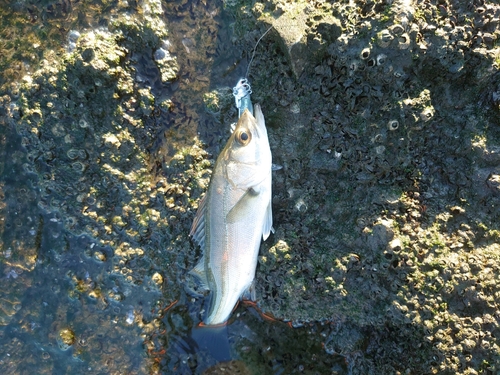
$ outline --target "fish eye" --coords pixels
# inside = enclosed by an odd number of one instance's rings
[[[245,146],[250,142],[251,138],[251,133],[245,130],[239,130],[236,134],[236,139],[241,145]]]

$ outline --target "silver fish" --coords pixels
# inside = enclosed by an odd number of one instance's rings
[[[255,117],[245,108],[229,140],[217,159],[207,193],[200,202],[190,233],[194,240],[203,249],[203,256],[191,273],[197,276],[205,287],[211,291],[211,300],[208,314],[204,320],[207,325],[221,324],[227,320],[239,298],[251,288],[255,273],[261,239],[266,240],[272,229],[271,182],[272,158],[264,119],[260,106],[255,104]]]

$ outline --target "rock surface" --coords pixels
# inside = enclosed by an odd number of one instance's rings
[[[256,278],[258,306],[237,307],[228,327],[229,338],[242,361],[231,364],[255,372],[380,374],[391,373],[496,374],[499,370],[500,201],[499,52],[497,43],[500,6],[480,2],[440,1],[292,2],[275,0],[252,4],[236,0],[224,2],[225,16],[231,18],[231,27],[220,28],[219,7],[209,2],[177,0],[163,5],[159,1],[123,2],[95,13],[107,27],[94,28],[90,19],[77,33],[73,14],[90,14],[77,2],[72,10],[57,1],[25,8],[18,2],[4,17],[24,26],[13,44],[3,39],[0,118],[2,126],[1,202],[2,264],[1,334],[0,365],[3,373],[18,373],[35,366],[42,373],[83,371],[157,373],[221,371],[214,358],[194,345],[190,335],[203,309],[203,299],[188,296],[181,288],[187,271],[195,264],[200,251],[187,238],[193,216],[209,180],[212,162],[225,141],[236,112],[228,89],[245,71],[255,43],[271,24],[276,29],[261,40],[249,71],[254,103],[262,103],[275,163],[284,167],[273,174],[274,234],[262,246]],[[37,66],[29,75],[29,63]],[[162,19],[167,11],[170,25]]]

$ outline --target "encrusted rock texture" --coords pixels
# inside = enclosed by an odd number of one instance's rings
[[[49,336],[65,350],[76,345],[74,357],[87,359],[96,370],[123,372],[131,358],[109,364],[98,346],[84,344],[96,337],[84,328],[92,324],[108,332],[117,332],[111,306],[120,306],[128,324],[137,323],[152,361],[151,372],[170,372],[203,364],[204,357],[183,357],[172,338],[184,333],[199,318],[200,306],[189,307],[181,285],[200,253],[187,235],[199,201],[207,187],[213,162],[237,116],[230,89],[218,84],[224,74],[220,57],[233,47],[240,51],[239,64],[248,64],[256,43],[269,27],[273,29],[258,43],[249,71],[253,102],[261,103],[268,128],[274,163],[283,167],[273,173],[273,213],[275,233],[262,245],[256,276],[257,306],[265,313],[298,329],[281,331],[248,317],[252,330],[235,338],[241,358],[254,374],[277,370],[287,373],[412,374],[496,374],[500,369],[499,337],[500,259],[500,51],[498,47],[500,6],[479,1],[226,1],[216,6],[203,1],[145,2],[105,7],[106,27],[66,32],[65,52],[40,52],[32,34],[22,56],[9,42],[2,45],[14,60],[3,60],[1,122],[18,133],[1,138],[4,177],[16,170],[25,182],[14,193],[8,186],[9,178],[3,177],[0,211],[7,221],[1,223],[4,277],[1,286],[9,295],[1,301],[0,324],[7,325],[20,309],[23,289],[32,284],[35,264],[55,264],[71,246],[56,246],[42,256],[38,252],[43,231],[61,229],[90,243],[79,259],[96,262],[99,273],[66,273],[70,301],[96,301],[89,310],[77,319],[53,323]],[[64,18],[64,3],[11,11],[43,18],[55,23]],[[234,20],[225,35],[211,15],[222,10]],[[16,318],[23,327],[33,326],[37,313],[22,310]],[[146,302],[143,312],[135,312],[134,288],[139,286]],[[17,59],[39,63],[32,75],[11,62]],[[37,216],[33,204],[52,218],[47,222],[18,219]],[[165,12],[191,20],[183,24],[172,16],[172,28],[163,21]],[[24,357],[17,340],[2,351]],[[252,345],[271,347],[268,340],[279,343],[264,353],[247,349]],[[5,139],[14,139],[24,150],[11,151]],[[115,334],[129,349],[138,344]],[[238,361],[224,366],[246,372]],[[183,31],[170,37],[165,30],[177,27]],[[7,74],[19,78],[6,88]],[[163,319],[166,305],[173,319]],[[44,371],[50,373],[56,365],[47,363]],[[52,30],[48,40],[62,36]],[[60,316],[70,316],[62,304]],[[107,324],[96,324],[96,314]],[[217,32],[226,43],[217,44]]]
[[[272,1],[245,5],[232,5],[256,38],[270,26],[274,27],[258,46],[250,71],[255,101],[264,103],[274,163],[284,167],[273,175],[273,202],[275,234],[262,247],[257,274],[257,288],[260,308],[276,317],[304,323],[320,319],[336,327],[323,343],[329,353],[364,353],[355,359],[352,373],[438,373],[461,374],[494,373],[499,370],[499,286],[500,153],[498,47],[500,6],[481,2],[447,1],[286,2]]]

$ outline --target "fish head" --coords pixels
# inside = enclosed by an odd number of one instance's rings
[[[224,160],[227,180],[238,188],[245,189],[257,185],[267,177],[271,170],[272,160],[264,118],[259,105],[255,105],[255,118],[247,108],[240,117],[233,133],[221,155]]]

